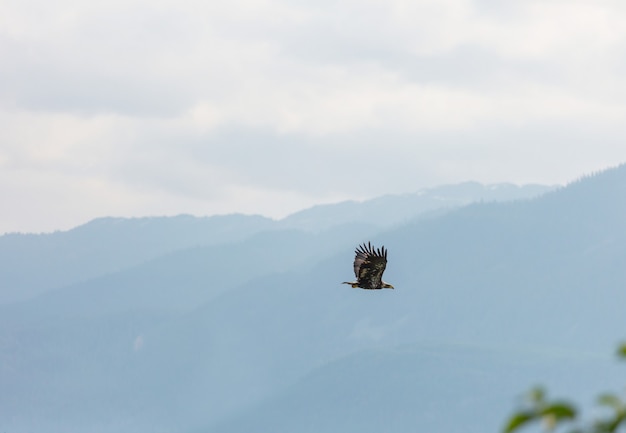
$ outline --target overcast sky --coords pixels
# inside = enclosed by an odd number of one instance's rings
[[[623,1],[361,0],[332,2],[325,0],[88,0],[2,0],[0,12],[0,232],[37,232],[71,228],[99,216],[133,216],[246,212],[278,217],[313,204],[416,191],[425,187],[465,181],[563,184],[581,175],[626,161],[626,5]]]

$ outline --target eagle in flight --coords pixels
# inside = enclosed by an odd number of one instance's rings
[[[349,282],[344,282],[341,284],[349,284],[354,288],[360,288],[369,290],[387,288],[394,289],[393,285],[387,283],[381,280],[383,273],[386,267],[387,259],[387,250],[383,247],[375,249],[369,241],[367,245],[364,243],[355,250],[356,256],[354,262],[354,271],[357,281]]]

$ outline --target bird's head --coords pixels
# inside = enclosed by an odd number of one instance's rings
[[[382,287],[382,288],[393,289],[394,289],[394,286],[390,284],[383,282]]]

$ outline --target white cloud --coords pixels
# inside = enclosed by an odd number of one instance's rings
[[[493,4],[490,0],[304,2],[293,0],[242,0],[231,2],[140,0],[83,2],[26,0],[4,3],[0,21],[0,158],[2,199],[13,203],[11,214],[1,216],[0,231],[67,226],[102,214],[131,215],[246,211],[280,215],[311,203],[365,195],[357,173],[376,173],[378,182],[368,188],[368,195],[410,191],[437,183],[467,180],[563,182],[585,172],[626,160],[624,120],[626,116],[626,6],[614,1],[517,1]]]

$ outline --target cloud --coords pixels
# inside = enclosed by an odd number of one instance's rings
[[[411,191],[436,184],[467,180],[561,182],[626,159],[624,122],[626,115],[625,43],[626,6],[614,1],[515,1],[504,4],[490,0],[305,2],[297,0],[278,0],[218,2],[145,0],[75,2],[28,0],[8,3],[0,17],[0,159],[2,199],[12,200],[12,211],[0,219],[0,231],[28,227],[67,227],[81,219],[110,214],[131,215],[247,211],[279,216],[312,203]]]
[[[593,56],[600,67],[608,67],[614,55],[623,51],[625,7],[589,2],[517,2],[513,13],[503,16],[486,13],[471,1],[341,2],[336,4],[268,1],[264,2],[241,1],[222,5],[190,1],[149,3],[141,1],[108,4],[92,2],[78,6],[62,2],[37,7],[44,10],[33,16],[32,9],[16,6],[4,16],[5,32],[1,41],[7,67],[2,69],[3,100],[25,109],[87,113],[115,112],[119,114],[173,117],[207,102],[224,112],[224,119],[248,124],[264,113],[279,128],[289,128],[311,120],[310,130],[324,124],[320,114],[340,105],[327,115],[346,115],[344,127],[357,127],[361,124],[349,118],[366,116],[355,109],[392,105],[399,113],[406,104],[390,102],[408,90],[410,99],[419,101],[421,93],[429,92],[445,98],[483,92],[488,82],[493,90],[511,87],[511,80],[528,79],[529,70],[550,71],[560,80],[576,80],[579,75],[573,68]],[[539,73],[529,77],[540,87],[544,77],[551,86],[550,74]],[[304,113],[304,106],[312,105],[315,113]],[[484,87],[472,88],[481,81]],[[295,105],[297,113],[290,117]]]

